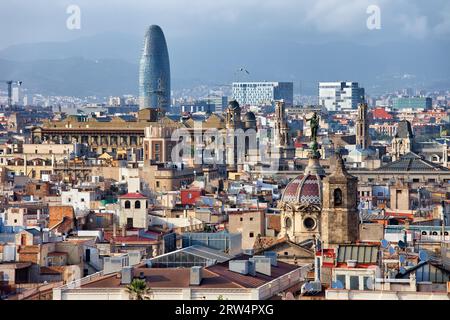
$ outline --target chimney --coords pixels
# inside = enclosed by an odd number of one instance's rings
[[[202,276],[202,267],[198,266],[192,266],[190,270],[190,285],[195,285],[197,286],[201,284]]]
[[[133,267],[131,266],[126,266],[122,268],[121,273],[121,284],[129,284],[132,282],[133,276]]]
[[[268,276],[271,276],[272,259],[264,256],[252,256],[254,257],[248,259],[255,264],[255,271],[259,273],[261,273]]]

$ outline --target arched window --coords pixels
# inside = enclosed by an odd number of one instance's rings
[[[334,205],[337,206],[342,205],[342,193],[341,189],[337,188],[338,189],[335,189],[333,194],[334,200]]]
[[[141,204],[139,200],[136,200],[135,203],[135,209],[140,209],[141,208]]]
[[[125,203],[125,209],[130,209],[131,205],[129,200],[126,200]]]
[[[285,224],[286,228],[289,228],[287,229],[291,228],[292,224],[292,222],[291,218],[287,217],[285,220]]]

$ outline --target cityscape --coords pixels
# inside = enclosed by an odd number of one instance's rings
[[[109,71],[101,75],[106,83],[74,88],[72,74],[60,75],[68,87],[48,89],[52,68],[13,69],[21,63],[8,62],[9,43],[0,45],[0,109],[0,300],[229,300],[274,301],[293,300],[450,300],[450,71],[446,61],[433,61],[441,67],[441,78],[426,82],[420,74],[409,74],[399,68],[396,82],[380,80],[381,86],[345,69],[341,79],[331,75],[317,79],[289,75],[259,76],[254,64],[236,63],[228,73],[228,80],[208,74],[203,81],[180,82],[179,63],[172,63],[173,43],[167,27],[148,20],[140,31],[140,50],[134,52],[136,66],[128,68],[135,80],[117,89],[104,87],[123,76],[112,63]],[[364,27],[371,32],[384,31],[378,20],[384,6],[371,5],[363,7]],[[67,28],[80,29],[84,24],[83,5],[67,7]],[[97,69],[80,62],[73,76],[97,79]],[[186,310],[184,305],[174,313],[188,315],[196,310],[206,317],[210,309]],[[291,53],[301,60],[301,52]],[[229,42],[229,52],[236,50]],[[315,67],[321,69],[319,57]]]

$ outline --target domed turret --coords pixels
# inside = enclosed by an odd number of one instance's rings
[[[249,128],[256,129],[256,117],[254,113],[250,111],[246,113],[244,117],[245,127],[247,129],[251,129]]]
[[[282,194],[281,201],[287,203],[293,204],[310,205],[314,205],[321,206],[322,200],[322,193],[321,176],[314,174],[306,174],[304,175],[300,175],[295,178],[289,182]]]
[[[230,101],[229,101],[228,105],[228,109],[231,110],[235,110],[239,108],[240,109],[239,103],[234,99]]]
[[[235,100],[231,100],[228,105],[226,115],[227,128],[232,129],[237,129],[241,127],[241,109],[238,102]]]

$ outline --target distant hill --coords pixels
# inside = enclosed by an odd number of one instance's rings
[[[129,94],[137,94],[138,82],[138,66],[121,60],[115,60],[107,59],[94,61],[81,58],[67,58],[65,59],[24,61],[19,62],[15,61],[0,60],[0,73],[2,79],[13,79],[22,80],[26,88],[32,92],[38,92],[48,95],[88,96],[90,95],[103,96]]]
[[[317,94],[317,81],[351,80],[358,81],[365,87],[368,94],[382,92],[386,89],[403,88],[407,86],[439,89],[450,88],[450,60],[447,55],[450,50],[450,41],[440,43],[421,41],[402,43],[385,43],[379,46],[374,46],[340,42],[321,44],[312,44],[300,43],[295,39],[286,43],[279,43],[277,39],[252,39],[252,41],[239,42],[234,39],[197,35],[193,38],[173,39],[166,35],[171,63],[172,85],[173,89],[188,88],[198,84],[227,84],[236,80],[264,80],[293,81],[295,91],[307,94]],[[28,89],[46,94],[84,96],[94,94],[98,96],[117,95],[128,93],[138,94],[138,63],[141,51],[142,37],[115,33],[106,33],[90,37],[85,37],[67,42],[53,42],[17,45],[0,50],[0,79],[20,79]],[[235,72],[241,65],[250,71],[250,75],[240,75]]]

